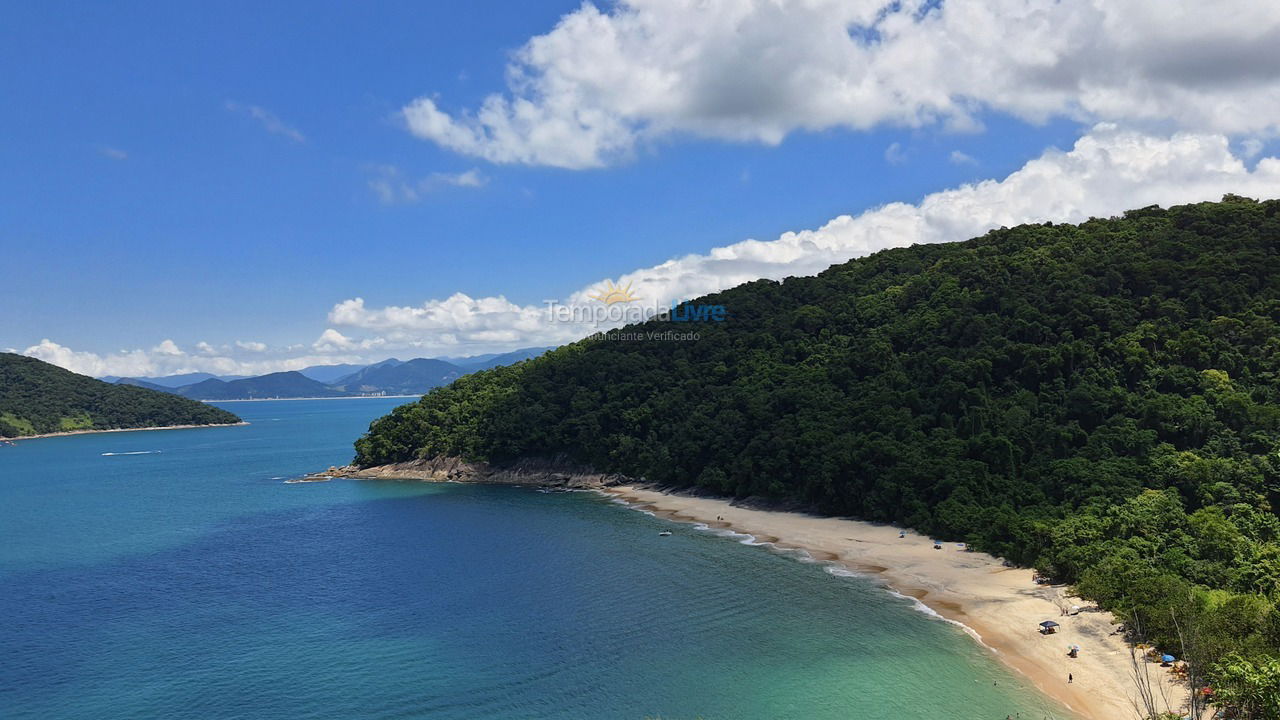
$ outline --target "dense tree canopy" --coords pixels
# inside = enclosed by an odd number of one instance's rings
[[[728,320],[697,325],[697,341],[587,339],[526,363],[465,377],[377,421],[357,444],[357,464],[370,465],[440,454],[495,461],[564,454],[592,467],[669,485],[798,502],[822,512],[895,522],[976,545],[1070,582],[1117,610],[1138,615],[1158,643],[1175,642],[1168,602],[1194,614],[1223,647],[1205,651],[1214,662],[1233,649],[1254,657],[1280,648],[1280,615],[1274,605],[1280,580],[1280,454],[1280,203],[1227,196],[1222,202],[1131,211],[1119,218],[1005,228],[970,241],[890,250],[832,267],[818,276],[754,282],[695,302],[726,305]],[[630,331],[668,331],[674,324],[655,320]]]
[[[167,393],[129,385],[115,385],[74,373],[36,359],[9,353],[0,353],[0,437],[11,437],[77,430],[97,430],[181,425],[224,424],[239,422],[239,417],[222,409]]]

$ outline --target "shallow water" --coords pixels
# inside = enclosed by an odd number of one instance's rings
[[[668,523],[588,493],[546,493],[522,488],[355,481],[287,485],[283,480],[349,460],[351,439],[402,399],[225,403],[253,424],[243,427],[88,435],[27,441],[0,453],[0,718],[734,718],[964,718],[1045,717],[1050,706],[956,626],[929,617],[863,578],[834,576],[822,567],[686,525]]]

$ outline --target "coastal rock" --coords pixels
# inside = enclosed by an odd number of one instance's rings
[[[565,457],[547,458],[526,458],[507,463],[472,462],[457,457],[440,456],[412,461],[364,468],[354,466],[334,467],[319,475],[345,478],[501,484],[574,489],[591,489],[632,483],[636,480],[618,474],[602,473],[574,464]]]

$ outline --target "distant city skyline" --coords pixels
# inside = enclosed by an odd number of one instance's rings
[[[0,266],[3,271],[0,347],[93,375],[153,376],[187,372],[252,375],[319,364],[372,362],[390,357],[465,356],[573,341],[598,329],[548,317],[548,301],[584,307],[615,285],[659,307],[755,279],[803,275],[886,247],[961,240],[1003,225],[1040,221],[1072,222],[1140,206],[1219,199],[1223,193],[1280,197],[1280,7],[1267,4],[1162,6],[1136,2],[1087,3],[918,1],[892,4],[711,2],[683,6],[638,1],[627,3],[311,4],[305,20],[284,6],[38,3],[12,8],[0,33],[0,90],[9,101],[0,121]]]

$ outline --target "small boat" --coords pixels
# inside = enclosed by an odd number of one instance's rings
[[[671,536],[673,532],[669,531],[663,531],[659,533],[660,538],[661,537]]]

